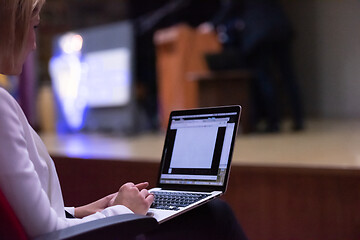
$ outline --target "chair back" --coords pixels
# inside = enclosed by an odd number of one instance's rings
[[[0,238],[5,240],[10,239],[15,239],[24,240],[28,239],[27,234],[26,234],[24,229],[20,222],[9,203],[0,188]]]

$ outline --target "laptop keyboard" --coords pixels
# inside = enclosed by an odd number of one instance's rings
[[[211,194],[199,193],[189,193],[175,192],[153,191],[154,192],[150,192],[154,195],[154,201],[151,206],[151,208],[159,209],[172,210],[179,210],[180,207],[185,207],[189,205],[210,195]]]

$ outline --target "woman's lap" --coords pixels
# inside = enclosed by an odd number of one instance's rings
[[[172,219],[164,223],[160,224],[158,228],[152,232],[138,238],[140,239],[152,240],[171,239],[237,239],[247,239],[233,212],[227,203],[219,199],[215,199],[199,207]]]

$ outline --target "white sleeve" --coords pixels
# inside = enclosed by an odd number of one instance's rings
[[[31,130],[22,111],[13,98],[0,88],[0,187],[25,229],[30,238],[49,232],[60,229],[80,223],[118,214],[130,213],[131,211],[124,206],[115,206],[94,214],[82,219],[66,219],[64,209],[60,186],[58,182],[57,176],[50,173],[55,170],[53,164],[50,165],[40,157],[36,144],[32,136]]]
[[[116,206],[109,207],[105,209],[98,213],[84,217],[87,219],[96,219],[96,216],[104,217],[105,216],[112,216],[120,214],[133,213],[131,210],[124,206],[120,205]],[[65,207],[64,209],[70,214],[75,217],[75,207]]]
[[[109,207],[101,211],[85,217],[81,219],[76,218],[72,218],[66,219],[68,218],[58,218],[59,224],[60,227],[58,229],[60,229],[82,223],[102,218],[107,217],[123,214],[130,213],[134,213],[126,207],[121,205],[119,205],[115,206]],[[57,229],[53,229],[56,230],[58,230]]]

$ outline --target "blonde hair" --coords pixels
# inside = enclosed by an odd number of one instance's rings
[[[29,24],[31,23],[31,18],[39,14],[41,8],[46,0],[0,0],[0,64],[6,64],[10,67],[14,66],[17,59],[25,46],[28,33]]]

